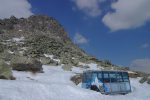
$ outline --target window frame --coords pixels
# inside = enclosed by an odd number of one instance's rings
[[[111,83],[110,77],[109,76],[109,72],[105,71],[103,73],[103,83]],[[108,77],[105,78],[105,74],[108,74]]]
[[[109,76],[111,83],[117,83],[117,79],[116,72],[111,72],[110,71]],[[114,74],[114,77],[111,77],[111,74]]]

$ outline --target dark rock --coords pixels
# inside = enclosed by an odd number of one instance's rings
[[[139,82],[142,84],[148,80],[148,76],[144,76],[146,77],[142,77]]]
[[[46,57],[41,57],[40,60],[43,65],[51,64],[50,63],[50,58]]]
[[[131,78],[135,78],[139,77],[138,73],[134,72],[130,73],[132,72],[128,73],[129,77]]]
[[[5,47],[1,42],[0,45],[0,53],[3,52],[4,52],[5,48]]]
[[[148,84],[150,84],[150,77],[147,81]]]
[[[42,64],[41,62],[33,58],[24,57],[20,57],[16,56],[18,57],[13,58],[11,62],[11,66],[13,69],[14,70],[21,71],[25,71],[38,72],[42,72],[43,71]]]
[[[80,75],[76,75],[72,77],[71,76],[71,81],[75,83],[77,85],[82,82],[82,74],[78,74]]]

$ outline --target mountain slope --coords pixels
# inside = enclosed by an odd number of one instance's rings
[[[57,58],[61,59],[62,63],[66,64],[71,63],[71,64],[76,62],[75,61],[74,62],[75,58],[77,63],[80,59],[80,61],[86,61],[90,59],[91,57],[82,50],[70,40],[62,25],[59,24],[58,21],[51,17],[40,15],[34,15],[26,19],[22,18],[18,19],[14,17],[13,16],[9,19],[0,20],[0,43],[1,47],[4,47],[0,50],[3,54],[4,51],[10,51],[16,53],[22,52],[22,55],[34,58],[34,57],[38,58],[43,57],[44,54],[54,55]],[[72,62],[66,62],[70,60],[72,60]]]

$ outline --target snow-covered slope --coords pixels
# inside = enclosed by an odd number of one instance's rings
[[[82,88],[75,85],[70,81],[70,77],[74,75],[74,72],[79,71],[80,69],[72,71],[72,72],[63,71],[60,65],[59,67],[53,66],[49,66],[43,65],[44,71],[44,73],[33,74],[29,72],[21,72],[13,71],[14,75],[14,76],[18,79],[13,81],[9,80],[0,80],[0,100],[150,100],[150,87],[147,83],[143,84],[143,85],[138,82],[138,79],[131,79],[131,83],[133,92],[127,95],[101,95],[100,93],[85,89],[82,89]]]

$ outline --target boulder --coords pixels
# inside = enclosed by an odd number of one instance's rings
[[[62,69],[66,71],[71,71],[72,69],[72,65],[70,64],[66,64],[62,66]]]
[[[148,79],[148,77],[146,76],[144,77],[143,77],[138,81],[142,84],[145,83]]]
[[[65,56],[61,57],[60,62],[62,64],[66,64],[66,65],[70,63],[70,59],[67,58],[69,57],[63,57]]]
[[[147,81],[148,84],[150,84],[150,77]]]
[[[41,57],[40,60],[42,64],[46,65],[50,63],[50,58],[48,57]]]
[[[128,71],[129,77],[131,78],[135,78],[139,77],[138,73],[132,71]]]
[[[72,62],[73,66],[78,66],[79,65],[79,61],[76,59],[71,59],[71,64]]]
[[[49,65],[54,66],[58,66],[60,64],[58,62],[52,59],[50,59]]]
[[[25,56],[17,56],[12,59],[10,64],[13,69],[14,70],[21,71],[25,71],[38,72],[42,72],[43,68],[42,67],[42,63],[36,59],[34,58],[29,58]]]
[[[75,83],[77,85],[82,82],[82,74],[78,74],[80,75],[76,75],[72,77],[71,76],[71,81]]]
[[[59,65],[57,61],[53,61],[55,60],[48,58],[50,57],[41,57],[40,60],[41,63],[45,65],[49,65],[58,66]]]
[[[5,63],[3,63],[5,62],[1,60],[0,63],[0,79],[13,79],[13,77],[11,67],[10,67]]]

